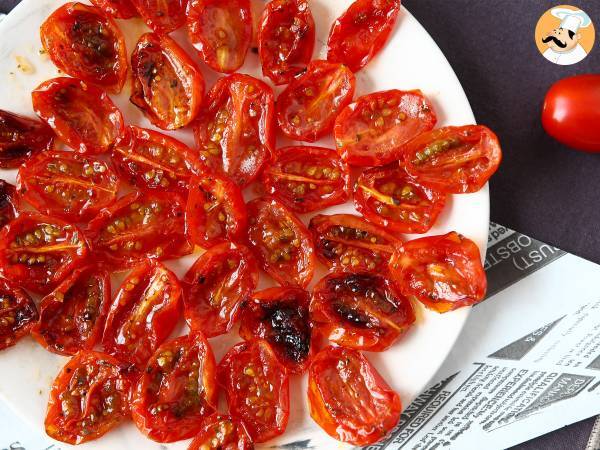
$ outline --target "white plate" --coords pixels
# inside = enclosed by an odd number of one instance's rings
[[[403,8],[396,29],[382,53],[357,75],[357,96],[384,89],[420,89],[434,102],[439,120],[438,125],[460,125],[474,123],[474,118],[467,99],[451,67],[432,39],[411,14]],[[40,55],[39,27],[48,15],[65,0],[24,0],[0,25],[0,108],[32,116],[30,92],[41,82],[59,74],[46,55]],[[367,355],[398,394],[407,406],[426,385],[448,354],[469,313],[469,308],[440,315],[419,308],[417,315],[417,325],[404,338],[385,353]],[[0,397],[39,432],[43,434],[43,422],[49,388],[54,378],[67,359],[45,351],[30,338],[26,338],[16,346],[0,353]],[[487,186],[477,193],[452,197],[431,235],[456,230],[477,242],[484,256],[488,229],[489,199]],[[310,439],[309,447],[329,450],[346,447],[330,438],[311,421],[305,402],[306,378],[294,376],[291,385],[291,415],[287,431],[281,438],[268,442],[264,447],[279,446]],[[187,441],[161,446],[143,437],[130,422],[110,432],[102,438],[84,445],[88,449],[186,449]],[[314,56],[324,58],[324,44],[332,21],[347,8],[352,0],[309,0],[317,27],[317,45]],[[128,102],[129,90],[127,85],[122,94],[114,98],[128,122],[149,127],[149,122]],[[148,30],[140,20],[118,21],[127,38],[128,50],[132,50],[139,35]],[[234,331],[230,337],[211,339],[217,361],[237,337]],[[258,58],[250,52],[242,72],[259,75]],[[169,265],[181,276],[198,255],[193,255]],[[17,68],[17,57],[24,57],[32,67],[33,72],[25,73]],[[183,29],[173,34],[194,58],[196,54],[185,40]],[[349,204],[329,209],[325,212],[354,212],[353,206]],[[194,145],[190,132],[171,133],[189,144]],[[0,171],[0,176],[14,183],[15,171]],[[205,69],[207,86],[211,86],[217,75]],[[333,149],[333,143],[330,139],[321,143]],[[306,443],[285,448],[304,448]],[[263,277],[262,287],[271,282]]]

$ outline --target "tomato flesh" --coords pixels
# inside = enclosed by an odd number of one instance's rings
[[[17,285],[6,279],[0,278],[0,350],[7,348],[16,344],[18,340],[29,333],[31,329],[36,323],[38,319],[38,313],[35,304],[28,294]]]
[[[185,24],[186,16],[186,7],[189,0],[130,0],[135,7],[139,14],[145,22],[154,32],[165,35],[180,28]]]
[[[0,168],[17,168],[24,162],[33,155],[44,150],[49,150],[53,147],[54,139],[54,134],[51,128],[42,122],[25,117],[6,111],[0,109]]]
[[[0,229],[3,227],[15,218],[17,214],[17,201],[16,190],[14,186],[4,180],[0,179]]]
[[[105,13],[119,19],[128,19],[137,16],[137,12],[134,7],[130,0],[90,0],[92,4],[93,4],[99,8]]]
[[[190,445],[187,450],[254,450],[254,446],[241,420],[233,417],[217,414],[215,414],[205,419],[199,432]]]

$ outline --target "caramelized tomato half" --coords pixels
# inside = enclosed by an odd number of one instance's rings
[[[201,429],[190,445],[187,450],[254,450],[254,446],[241,420],[227,415],[215,414],[203,420]]]
[[[15,345],[18,340],[29,333],[31,329],[38,320],[38,313],[35,304],[28,294],[17,285],[5,279],[0,278],[0,350]]]
[[[116,18],[123,19],[128,19],[137,16],[137,12],[134,7],[130,0],[90,0],[92,4],[100,8],[103,12]]]
[[[51,128],[42,122],[35,120],[6,111],[0,109],[0,168],[17,168],[24,162],[33,155],[44,150],[50,150],[53,146],[54,138],[54,134]]]
[[[4,180],[0,179],[0,229],[15,218],[18,212],[17,207],[18,202],[16,194],[16,190],[14,186]]]
[[[165,35],[181,27],[185,24],[186,16],[186,7],[189,0],[130,0],[135,7],[142,18],[148,26],[157,33]]]

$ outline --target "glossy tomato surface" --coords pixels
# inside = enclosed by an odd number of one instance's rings
[[[142,18],[148,26],[154,31],[160,34],[167,34],[181,27],[185,24],[186,16],[186,9],[188,0],[130,0],[135,7]]]
[[[489,128],[479,125],[469,125],[460,127],[445,127],[421,134],[403,147],[402,159],[400,165],[404,167],[410,175],[415,177],[424,184],[442,192],[453,193],[466,193],[475,192],[481,189],[498,168],[502,157],[501,148],[497,137]]]
[[[375,443],[387,435],[396,425],[400,417],[401,403],[398,396],[365,357],[359,351],[338,347],[328,347],[316,355],[309,369],[309,377],[308,398],[311,417],[328,434],[338,440],[359,446],[364,446]]]
[[[315,211],[334,205],[343,203],[348,199],[349,181],[349,168],[334,151],[325,148],[308,146],[294,146],[279,150],[277,159],[263,170],[262,181],[266,192],[280,200],[284,205],[296,212],[301,213]]]
[[[65,4],[53,12],[41,26],[40,31],[42,45],[55,65],[64,72],[85,82],[96,84],[112,92],[120,92],[127,76],[127,54],[124,37],[112,19],[103,14],[101,10],[95,7],[76,2],[71,2]]]
[[[187,450],[254,450],[254,446],[241,420],[228,415],[215,414],[203,420],[202,426],[198,434],[190,444]]]
[[[137,12],[134,7],[130,0],[90,0],[92,4],[100,8],[103,12],[116,18],[123,19],[128,19],[133,17],[137,15]]]
[[[6,279],[0,278],[0,350],[15,345],[19,339],[28,334],[38,319],[38,313],[35,304],[28,294],[16,284]]]
[[[139,430],[151,439],[160,442],[172,442],[194,437],[203,427],[203,419],[209,416],[215,411],[217,404],[217,384],[215,374],[215,360],[209,345],[204,336],[199,332],[167,341],[157,349],[150,359],[133,393],[132,410],[132,418]]]
[[[286,369],[277,359],[270,345],[265,340],[253,340],[240,343],[231,348],[219,364],[217,375],[218,382],[225,390],[230,414],[243,418],[244,423],[251,438],[257,443],[264,442],[284,433],[289,417],[289,379]]]
[[[312,61],[308,66],[306,72],[293,80],[277,99],[276,109],[278,124],[283,133],[291,139],[310,142],[314,142],[332,130],[337,116],[352,100],[354,94],[356,81],[353,73],[346,67],[342,65],[325,61]]]
[[[408,91],[390,90],[369,94],[361,97],[341,111],[335,122],[334,133],[337,149],[342,158],[350,164],[357,166],[380,166],[400,159],[402,146],[421,133],[431,130],[437,122],[437,117],[429,100],[419,91]]]
[[[39,311],[40,318],[32,330],[33,337],[48,350],[63,355],[73,355],[82,350],[92,350],[101,337],[108,309],[110,305],[111,288],[109,275],[107,271],[95,265],[91,265],[75,270],[51,293],[43,298],[40,304]]]
[[[205,89],[203,76],[196,64],[172,38],[152,33],[146,33],[140,37],[131,58],[132,64],[132,92],[129,100],[142,110],[151,123],[162,129],[173,130],[186,126],[195,118],[200,110]]]
[[[18,212],[18,201],[16,193],[16,188],[12,185],[4,180],[0,179],[0,229],[5,225],[15,218]]]
[[[414,297],[430,309],[442,313],[477,303],[484,299],[487,286],[487,282],[478,247],[474,242],[455,232],[451,232],[445,235],[433,236],[421,238],[404,243],[394,255],[390,263],[390,270],[392,277],[400,288],[403,294],[409,297]]]
[[[343,15],[338,18],[333,24],[329,34],[327,60],[334,62],[343,63],[355,72],[361,69],[378,53],[387,41],[396,22],[400,8],[400,0],[356,0]]]
[[[45,123],[22,116],[6,111],[0,109],[0,168],[16,168],[33,155],[44,150],[50,150],[53,146],[54,138],[54,134],[51,128]]]
[[[34,109],[40,118],[50,125],[58,137],[73,149],[81,153],[103,153],[110,149],[123,130],[123,118],[121,113],[105,92],[93,86],[74,78],[59,77],[44,82],[32,92],[32,100]]]

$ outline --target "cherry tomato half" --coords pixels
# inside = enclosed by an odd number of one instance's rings
[[[482,266],[479,249],[474,242],[455,232],[451,232],[445,235],[425,237],[404,243],[396,252],[390,262],[390,272],[403,294],[409,297],[414,297],[430,309],[442,313],[477,303],[484,299],[487,285],[486,276]]]
[[[203,428],[203,419],[213,414],[217,405],[217,384],[215,376],[216,364],[209,344],[201,333],[192,334],[171,340],[161,345],[150,359],[134,391],[132,405],[132,418],[139,430],[151,439],[160,442],[173,442],[193,437]]]
[[[14,186],[4,180],[0,179],[0,229],[15,218],[18,212],[17,207],[18,199],[17,201],[16,190]]]
[[[357,0],[349,7],[347,11],[334,22],[329,34],[327,60],[334,62],[343,63],[355,73],[366,65],[381,49],[385,45],[396,22],[400,8],[400,0]]]
[[[33,155],[44,150],[49,150],[53,147],[54,135],[52,129],[42,122],[8,112],[0,109],[0,168],[16,168]]]
[[[415,177],[424,184],[442,192],[453,193],[464,193],[475,192],[481,189],[497,169],[501,161],[502,154],[498,138],[488,127],[477,125],[459,127],[445,127],[421,134],[404,146],[401,164],[409,174]]]
[[[249,434],[255,443],[264,442],[284,433],[289,417],[289,379],[286,369],[277,359],[270,345],[265,340],[253,340],[240,343],[230,349],[218,366],[217,375],[218,382],[225,390],[229,411],[233,415],[242,418]]]
[[[48,350],[63,355],[73,355],[82,350],[91,350],[101,338],[110,301],[111,290],[109,273],[93,264],[76,270],[67,278],[51,293],[42,299],[39,310],[40,319],[32,329],[32,335],[38,342]]]
[[[103,12],[116,18],[123,19],[128,19],[134,17],[138,15],[136,10],[130,0],[90,0],[92,4],[100,8]]]
[[[140,37],[132,55],[132,93],[129,100],[139,108],[154,125],[164,130],[174,130],[188,125],[199,113],[204,94],[204,79],[197,65],[173,39],[167,36],[160,36],[154,33],[146,33]]]
[[[279,95],[276,105],[277,120],[283,133],[291,139],[310,142],[314,142],[332,130],[336,117],[352,100],[354,94],[356,81],[353,73],[345,66],[325,61],[312,61],[308,66],[306,72],[290,82],[287,88]]]
[[[123,130],[123,118],[121,113],[105,92],[82,81],[73,78],[59,77],[44,82],[32,92],[33,107],[38,116],[52,127],[57,136],[73,149],[81,153],[102,153],[110,149]]]
[[[187,450],[254,450],[254,446],[241,420],[233,417],[217,414],[204,419],[201,429],[190,445]]]
[[[135,7],[142,18],[145,22],[154,32],[165,35],[181,27],[185,24],[186,16],[186,9],[188,0],[130,0]]]
[[[400,418],[401,404],[399,397],[389,386],[377,371],[361,353],[355,350],[329,346],[316,355],[309,369],[309,381],[308,396],[311,418],[331,436],[341,441],[350,443],[357,446],[365,446],[377,442],[396,426]]]
[[[337,149],[343,159],[353,166],[379,166],[400,159],[402,146],[421,133],[431,130],[438,120],[430,101],[419,91],[407,91],[391,90],[369,94],[359,98],[340,113],[335,122],[334,133]]]
[[[35,304],[28,294],[16,284],[14,284],[6,279],[0,278],[0,351],[16,344],[19,339],[28,334],[38,319],[38,314]]]
[[[55,65],[64,72],[85,82],[96,84],[112,92],[120,92],[125,81],[128,69],[127,62],[127,54],[124,37],[112,19],[104,15],[100,9],[95,7],[76,2],[71,2],[65,4],[53,12],[42,25],[40,29],[42,45]]]
[[[45,428],[47,435],[58,441],[70,444],[80,444],[100,437],[129,417],[129,396],[131,388],[129,380],[126,375],[126,370],[114,357],[93,351],[82,351],[68,361],[56,378],[51,389],[45,421]]]

